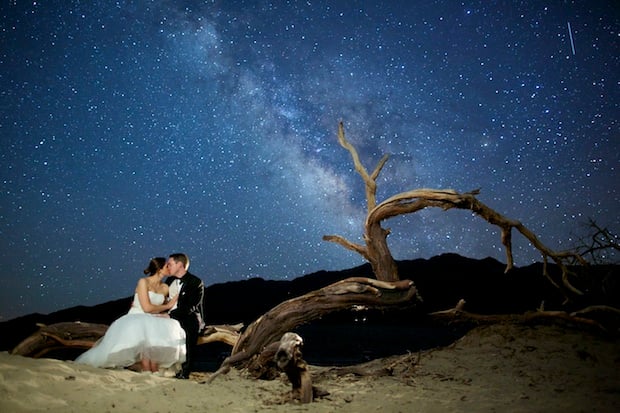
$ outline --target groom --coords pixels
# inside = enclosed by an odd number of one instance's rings
[[[182,379],[188,379],[191,371],[191,365],[197,344],[197,341],[202,322],[202,308],[204,289],[204,285],[201,279],[187,271],[190,263],[188,256],[182,253],[176,253],[170,255],[166,264],[171,276],[165,282],[170,285],[171,292],[174,290],[179,291],[179,298],[177,304],[169,312],[170,317],[179,321],[186,334],[186,361],[183,363],[181,371],[175,377]]]

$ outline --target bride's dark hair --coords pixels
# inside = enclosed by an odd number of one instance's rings
[[[166,263],[166,259],[162,257],[156,257],[151,259],[148,266],[143,270],[144,274],[149,275],[153,275],[157,273],[160,269],[164,268],[164,267]]]

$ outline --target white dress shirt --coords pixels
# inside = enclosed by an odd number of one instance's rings
[[[169,298],[173,298],[180,293],[182,285],[181,280],[177,278],[177,279],[173,280],[169,287]],[[168,311],[171,311],[177,308],[177,304],[176,304]]]

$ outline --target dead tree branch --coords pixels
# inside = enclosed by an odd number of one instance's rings
[[[484,204],[475,197],[480,193],[479,189],[465,193],[460,193],[450,189],[433,189],[423,188],[397,194],[376,205],[376,179],[388,158],[383,157],[372,174],[368,174],[361,162],[358,153],[345,137],[343,123],[340,122],[338,130],[338,142],[350,152],[357,171],[365,182],[368,212],[365,222],[363,239],[366,245],[354,243],[338,235],[324,235],[323,240],[336,243],[361,255],[370,262],[377,279],[387,281],[397,281],[399,277],[396,263],[390,252],[387,242],[387,237],[390,233],[390,229],[384,229],[381,225],[383,221],[401,215],[413,213],[429,207],[437,207],[446,210],[454,208],[470,210],[491,224],[499,227],[501,241],[505,250],[507,263],[506,272],[515,267],[512,248],[512,230],[515,229],[520,233],[541,253],[543,260],[543,275],[564,294],[565,299],[569,300],[571,294],[582,295],[583,293],[569,282],[570,271],[568,267],[570,259],[586,266],[588,262],[576,251],[555,251],[544,245],[534,233],[520,222],[506,217]],[[561,279],[558,283],[550,276],[547,267],[549,257],[561,268]]]
[[[43,325],[39,325],[40,329],[36,332],[19,343],[11,352],[11,354],[40,358],[49,352],[61,348],[76,348],[87,349],[93,346],[96,341],[104,335],[107,330],[108,326],[103,324],[96,324],[76,322],[64,322],[47,326]]]
[[[215,325],[206,327],[198,338],[197,345],[205,344],[215,342],[223,342],[232,346],[234,346],[240,337],[240,332],[243,327],[243,324],[238,324],[234,325]]]
[[[582,310],[570,313],[563,311],[550,311],[540,310],[527,312],[523,314],[481,314],[471,313],[464,310],[464,300],[460,300],[455,308],[431,313],[429,315],[432,319],[449,323],[469,323],[477,325],[504,323],[524,324],[549,323],[568,325],[580,328],[585,328],[607,333],[617,334],[618,323],[606,324],[602,321],[602,317],[593,318],[585,317],[583,315],[593,312],[599,313],[604,312],[610,313],[618,317],[620,314],[620,310],[612,307],[604,306],[599,306],[589,307]]]
[[[620,246],[619,237],[611,232],[608,228],[600,227],[593,219],[589,219],[587,226],[592,232],[586,237],[580,237],[580,244],[575,248],[581,256],[590,256],[592,262],[598,264],[602,264],[609,260],[606,252],[611,250],[616,252],[620,251]]]
[[[248,326],[234,346],[230,356],[222,364],[218,371],[211,376],[209,382],[221,374],[227,373],[231,366],[247,365],[268,346],[272,343],[277,342],[284,333],[296,327],[333,312],[352,308],[356,306],[363,306],[376,309],[415,305],[416,290],[411,281],[405,280],[394,282],[387,282],[361,277],[353,277],[330,285],[302,296],[285,301],[269,311]]]

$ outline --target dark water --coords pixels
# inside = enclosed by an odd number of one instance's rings
[[[398,324],[384,324],[366,323],[362,321],[356,323],[312,325],[297,327],[294,331],[304,339],[304,346],[302,351],[304,360],[312,365],[323,366],[342,366],[358,364],[379,358],[419,351],[449,345],[462,336],[469,330],[465,327],[440,327],[418,326]],[[230,355],[231,347],[220,343],[213,343],[199,346],[199,355],[195,367],[195,371],[215,371],[221,364],[225,357]]]

